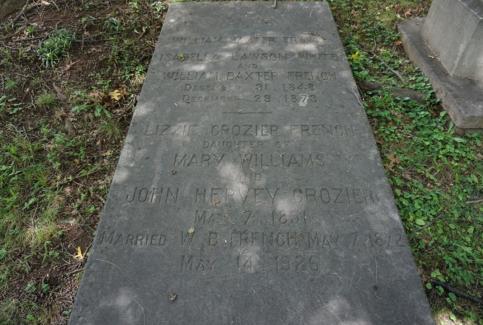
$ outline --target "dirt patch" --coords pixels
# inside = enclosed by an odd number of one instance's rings
[[[0,3],[0,22],[4,19],[9,15],[23,8],[23,6],[29,1],[27,0],[1,0]]]

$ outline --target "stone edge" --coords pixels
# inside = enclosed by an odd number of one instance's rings
[[[479,87],[476,83],[468,79],[464,79],[450,76],[425,43],[421,35],[421,29],[425,18],[414,18],[398,24],[398,29],[401,35],[402,42],[406,52],[411,60],[416,64],[431,81],[438,98],[442,101],[443,108],[447,111],[457,128],[470,131],[479,130],[483,130],[483,89]]]
[[[483,19],[483,3],[481,3],[475,2],[471,0],[461,0],[462,4],[466,7],[477,17],[479,21],[482,21]]]

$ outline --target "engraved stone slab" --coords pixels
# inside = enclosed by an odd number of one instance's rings
[[[70,321],[71,325],[174,324],[433,324],[430,313],[368,122],[365,114],[329,8],[325,2],[282,2],[273,10],[269,2],[216,2],[171,4],[122,153]]]

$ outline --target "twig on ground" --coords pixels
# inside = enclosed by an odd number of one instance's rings
[[[28,11],[27,8],[28,7],[29,7],[31,0],[27,0],[27,1],[19,13],[13,18],[12,23],[13,23],[17,22],[20,17]],[[30,7],[29,10],[33,8],[34,7]]]
[[[82,46],[86,43],[92,43],[101,42],[105,42],[110,40],[109,38],[97,39],[94,38],[96,37],[91,37],[89,38],[83,38],[79,40],[78,39],[74,39],[73,42],[77,43],[81,43],[81,47]]]
[[[481,199],[471,200],[466,202],[466,204],[474,204],[483,203],[483,198]]]
[[[50,0],[51,2],[52,3],[53,3],[57,10],[60,11],[60,9],[56,2],[54,0]]]
[[[6,40],[15,36],[19,34],[25,30],[26,26],[22,26],[20,27],[14,32],[8,35],[1,37],[0,36],[0,40]]]
[[[13,40],[10,42],[14,43],[21,42],[25,42],[37,40],[46,38],[46,36],[37,36],[39,37],[35,37],[20,39]]]
[[[382,60],[379,60],[386,68],[394,74],[403,82],[405,81],[402,75],[397,71],[392,68]]]
[[[412,89],[402,88],[390,88],[389,90],[393,96],[407,98],[414,100],[419,103],[425,103],[425,98],[424,94]],[[384,85],[374,82],[365,81],[361,80],[357,80],[359,88],[363,91],[374,91],[382,89]]]
[[[483,302],[480,298],[469,295],[464,292],[449,285],[445,283],[441,282],[437,280],[431,280],[431,284],[439,286],[450,292],[451,292],[460,297],[471,301],[480,305],[482,306]]]
[[[370,52],[367,53],[371,54],[371,59],[376,59],[383,65],[391,72],[401,80],[399,81],[405,82],[405,80],[403,76],[397,71],[389,66],[385,61],[381,59],[375,54],[374,53],[375,48]]]
[[[0,40],[0,45],[3,47],[13,50],[18,50],[22,47],[13,47],[9,45],[8,46],[5,42],[1,41]]]

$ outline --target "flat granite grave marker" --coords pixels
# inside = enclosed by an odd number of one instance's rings
[[[167,15],[119,162],[69,324],[121,325],[126,324],[331,324],[434,324],[406,239],[366,116],[329,8],[325,2],[281,2],[274,10],[270,2],[172,3]]]

